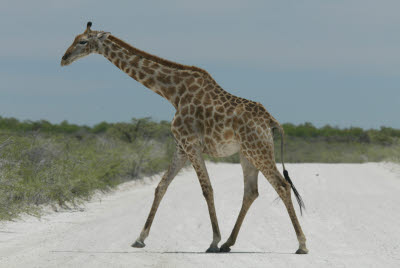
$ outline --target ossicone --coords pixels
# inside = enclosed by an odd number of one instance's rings
[[[90,22],[87,22],[87,27],[85,31],[85,33],[90,33],[91,31],[91,29],[90,29],[92,25],[92,22],[88,21]]]

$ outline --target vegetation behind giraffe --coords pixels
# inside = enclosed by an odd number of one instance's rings
[[[50,204],[55,207],[72,207],[89,198],[97,190],[105,191],[122,182],[151,175],[166,169],[175,149],[173,138],[170,129],[170,123],[166,121],[156,122],[149,118],[135,119],[128,123],[100,123],[92,127],[75,125],[65,121],[59,124],[52,124],[44,120],[38,121],[20,121],[15,118],[0,118],[0,220],[15,218],[21,211],[40,215],[39,204]],[[329,126],[318,128],[309,123],[299,125],[283,124],[286,133],[285,162],[295,162],[358,163],[372,161],[400,161],[400,130],[384,127],[378,130],[374,129],[366,130],[357,127],[343,129]],[[205,157],[212,161],[239,162],[238,155],[217,159]],[[279,145],[280,147],[279,135],[275,138],[276,160],[280,162]]]

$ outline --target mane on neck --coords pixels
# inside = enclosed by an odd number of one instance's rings
[[[160,64],[166,67],[168,67],[180,70],[184,70],[195,71],[203,73],[209,75],[207,71],[198,67],[185,65],[173,62],[162,58],[148,53],[138,49],[119,39],[112,35],[108,35],[108,39],[115,44],[125,49],[130,53],[131,53],[135,55],[141,56],[147,59]]]

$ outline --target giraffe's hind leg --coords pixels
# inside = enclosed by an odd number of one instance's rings
[[[244,219],[248,210],[252,204],[254,200],[258,197],[258,186],[257,182],[258,176],[259,171],[240,153],[240,161],[242,166],[244,178],[244,192],[241,210],[240,211],[237,220],[229,238],[221,247],[220,250],[222,252],[230,252],[230,247],[234,245],[238,234]]]
[[[277,169],[275,165],[271,168],[265,168],[260,170],[276,191],[283,202],[286,208],[291,220],[293,226],[296,233],[299,244],[299,247],[295,254],[307,254],[308,250],[306,246],[306,239],[299,222],[297,217],[295,211],[291,197],[291,186],[284,178]]]

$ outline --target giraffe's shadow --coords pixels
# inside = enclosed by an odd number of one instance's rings
[[[213,253],[209,253],[201,251],[100,251],[80,250],[54,250],[49,252],[54,253],[66,253],[89,254],[196,254],[215,255],[238,254],[262,254],[260,255],[269,254],[284,254],[291,255],[296,253],[283,252],[261,251],[235,251],[227,252]]]
[[[157,253],[165,254],[204,254],[217,255],[236,254],[293,254],[295,253],[283,252],[275,252],[269,251],[271,252],[265,251],[234,251],[228,252],[210,253],[204,252],[186,251],[167,251],[165,252],[159,252]],[[157,252],[150,252],[152,253],[156,253]]]

